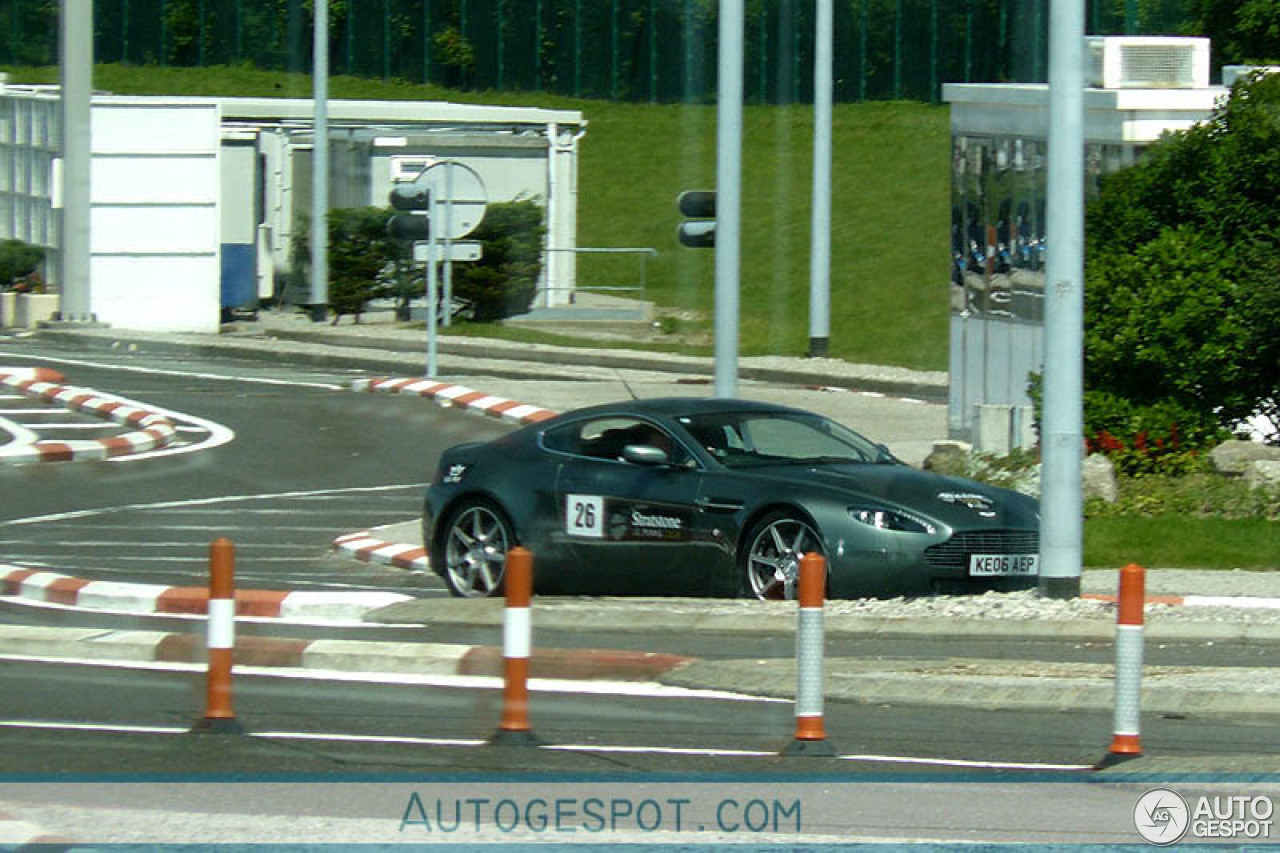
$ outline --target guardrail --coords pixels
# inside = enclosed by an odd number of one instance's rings
[[[574,255],[635,255],[639,260],[639,285],[585,285],[578,283],[571,287],[562,286],[558,287],[545,286],[539,289],[539,296],[546,297],[544,304],[551,304],[551,297],[554,292],[571,292],[580,291],[608,293],[617,292],[639,293],[642,298],[647,289],[647,266],[649,258],[658,257],[658,250],[648,247],[577,247],[573,248],[549,248],[544,251],[549,254],[558,253],[570,253]]]

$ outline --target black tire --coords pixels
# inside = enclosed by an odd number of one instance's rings
[[[439,572],[451,594],[456,597],[493,597],[502,595],[506,553],[517,544],[513,526],[502,509],[492,502],[481,499],[465,499],[451,512],[438,551],[441,561]]]
[[[761,518],[750,530],[739,553],[741,592],[742,596],[764,600],[794,600],[797,595],[799,560],[803,553],[815,552],[825,556],[820,536],[808,521],[791,511],[775,511]]]

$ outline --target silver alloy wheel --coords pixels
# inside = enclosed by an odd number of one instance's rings
[[[765,522],[751,537],[746,557],[745,569],[749,592],[759,600],[794,600],[797,595],[799,561],[802,555],[810,552],[823,553],[819,538],[813,529],[805,522],[789,516],[779,516]]]
[[[465,597],[491,596],[497,594],[501,586],[507,550],[512,545],[512,538],[506,522],[497,510],[482,504],[473,504],[462,508],[451,519],[445,543],[445,581],[454,595]]]

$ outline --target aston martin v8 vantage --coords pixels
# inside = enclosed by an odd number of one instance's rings
[[[1031,496],[913,468],[894,458],[884,446],[818,414],[771,404],[724,399],[666,398],[629,401],[576,410],[520,429],[490,442],[461,444],[444,452],[426,496],[423,529],[430,564],[455,596],[498,595],[507,551],[518,544],[534,553],[535,591],[544,594],[605,595],[795,597],[800,555],[817,551],[827,559],[827,595],[840,598],[965,593],[1034,587],[1038,576],[1038,504]]]

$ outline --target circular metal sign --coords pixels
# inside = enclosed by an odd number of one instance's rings
[[[483,181],[473,168],[455,161],[443,160],[428,166],[413,183],[429,188],[433,200],[431,212],[432,220],[431,231],[434,240],[457,240],[470,234],[483,220],[487,204],[487,191]]]

